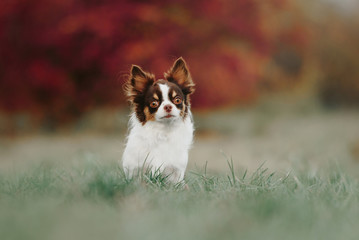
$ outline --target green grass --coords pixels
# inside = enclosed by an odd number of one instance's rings
[[[262,166],[255,172],[237,171],[232,162],[228,161],[229,169],[227,174],[208,173],[205,168],[187,172],[186,184],[170,185],[165,182],[166,176],[145,174],[135,179],[126,179],[116,163],[108,163],[88,162],[69,168],[44,163],[31,169],[0,174],[0,239],[37,239],[214,239],[359,239],[359,185],[357,180],[351,177],[338,167],[331,168],[315,174],[293,171],[284,175],[272,173]]]

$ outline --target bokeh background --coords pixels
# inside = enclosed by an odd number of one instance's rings
[[[185,57],[197,88],[192,100],[196,123],[196,142],[191,153],[190,168],[207,163],[215,169],[227,166],[224,159],[232,157],[240,167],[254,168],[263,162],[274,168],[283,169],[298,164],[320,165],[338,161],[354,166],[359,159],[359,3],[354,0],[315,0],[311,1],[291,0],[201,0],[155,1],[81,0],[2,0],[0,7],[0,167],[45,160],[65,162],[69,160],[96,157],[104,161],[120,160],[127,126],[128,107],[121,88],[132,64],[137,64],[160,78],[178,56]]]

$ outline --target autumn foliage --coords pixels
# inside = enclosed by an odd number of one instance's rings
[[[39,0],[35,1],[23,0],[0,1],[0,107],[3,111],[14,112],[22,110],[64,119],[74,117],[96,106],[125,104],[122,87],[126,75],[133,63],[143,66],[145,70],[151,71],[160,78],[178,56],[183,56],[188,63],[194,80],[197,85],[197,91],[193,98],[194,107],[212,107],[235,103],[252,101],[258,93],[258,89],[267,65],[284,45],[300,56],[301,48],[309,42],[305,28],[290,20],[284,13],[292,6],[285,0],[230,0],[226,1],[216,0],[143,1],[93,0]]]

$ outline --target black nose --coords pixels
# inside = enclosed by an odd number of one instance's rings
[[[172,109],[172,106],[168,104],[169,105],[165,105],[164,108],[164,110],[168,113],[170,113]]]

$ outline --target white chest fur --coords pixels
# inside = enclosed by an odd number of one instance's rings
[[[144,166],[148,167],[153,171],[158,169],[162,172],[170,174],[169,179],[174,182],[180,181],[183,179],[188,160],[188,152],[191,146],[193,138],[193,125],[190,112],[185,119],[178,119],[173,122],[165,122],[149,121],[144,125],[141,124],[133,114],[130,120],[130,132],[128,136],[126,147],[122,157],[124,171],[131,177],[138,169]]]

